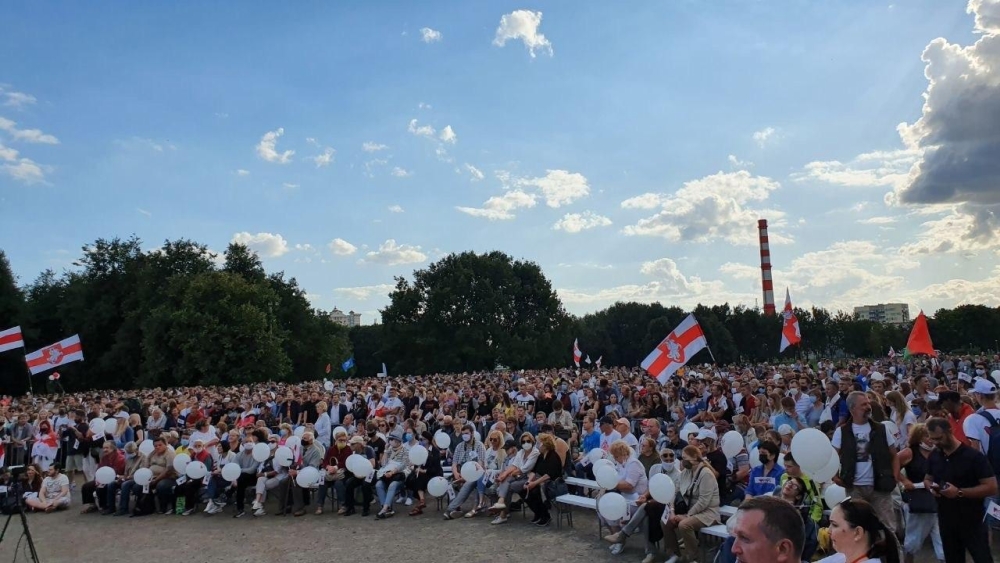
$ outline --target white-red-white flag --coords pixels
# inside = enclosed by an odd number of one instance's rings
[[[575,365],[579,368],[582,357],[582,353],[578,345],[578,339],[575,338],[573,348],[574,361]]]
[[[779,352],[783,352],[790,345],[798,344],[801,340],[801,336],[799,323],[793,312],[789,291],[786,287],[786,299],[783,314],[783,321],[782,334]]]
[[[601,364],[603,356],[601,356],[594,362],[599,369],[601,366]]]
[[[699,351],[707,347],[707,340],[698,322],[692,314],[679,324],[641,363],[641,367],[662,384],[666,384],[670,377],[691,358]]]
[[[19,326],[15,326],[15,327],[1,331],[0,332],[0,352],[7,351],[16,348],[23,348],[24,344],[23,337]]]
[[[26,355],[25,359],[32,375],[75,361],[84,361],[82,346],[78,335],[74,335],[61,341]]]
[[[890,349],[888,353],[888,357],[891,359],[894,359],[896,355],[896,353],[893,347],[890,347]]]

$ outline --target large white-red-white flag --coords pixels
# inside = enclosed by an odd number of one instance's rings
[[[578,339],[575,338],[573,348],[574,361],[575,365],[579,368],[582,357],[582,353],[578,345]]]
[[[84,361],[82,346],[78,334],[70,337],[26,355],[25,359],[32,375],[75,361]]]
[[[662,384],[666,384],[670,377],[691,358],[698,352],[707,347],[707,340],[698,322],[692,314],[679,324],[641,363],[641,367]]]
[[[0,332],[0,352],[7,351],[16,348],[23,348],[24,344],[23,337],[19,326],[15,326],[15,327],[1,331]]]
[[[786,299],[783,314],[783,322],[782,333],[779,352],[783,352],[790,345],[798,344],[801,340],[801,336],[799,323],[793,311],[788,288],[786,288]]]

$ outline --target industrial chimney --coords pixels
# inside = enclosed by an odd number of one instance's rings
[[[758,222],[761,266],[762,274],[762,284],[764,308],[764,312],[766,316],[774,316],[776,312],[774,298],[770,255],[768,238],[767,219],[760,219]]]

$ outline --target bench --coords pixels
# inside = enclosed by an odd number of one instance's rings
[[[734,516],[739,508],[737,507],[730,506],[721,506],[719,512],[720,510],[720,515],[724,518],[728,518]]]
[[[569,526],[573,528],[572,511],[568,507],[576,507],[597,511],[597,499],[593,498],[570,494],[565,494],[555,498],[555,503],[557,511],[557,528],[561,526],[562,518],[566,517]],[[598,520],[598,535],[600,535],[602,529],[599,517]],[[564,511],[563,505],[567,507]]]
[[[595,480],[586,479],[574,477],[566,477],[564,480],[568,486],[574,486],[594,490],[600,490],[602,489]]]
[[[699,546],[701,561],[712,562],[715,558],[715,554],[724,544],[729,535],[726,524],[717,524],[700,529]]]

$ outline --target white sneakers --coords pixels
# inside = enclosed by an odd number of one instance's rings
[[[679,558],[677,555],[673,555],[664,562],[667,563],[677,563],[677,562]]]
[[[266,515],[266,513],[263,507],[258,508],[254,509],[253,516],[258,517]]]
[[[208,514],[217,514],[223,511],[224,506],[210,501],[208,506],[205,511]]]
[[[502,516],[498,516],[490,523],[493,525],[503,524],[507,522],[509,518]]]
[[[263,508],[263,504],[260,502],[255,500],[252,504],[252,508],[255,512],[256,511]]]
[[[413,499],[409,497],[407,497],[405,501],[405,505],[407,506],[411,506],[413,503]]]

